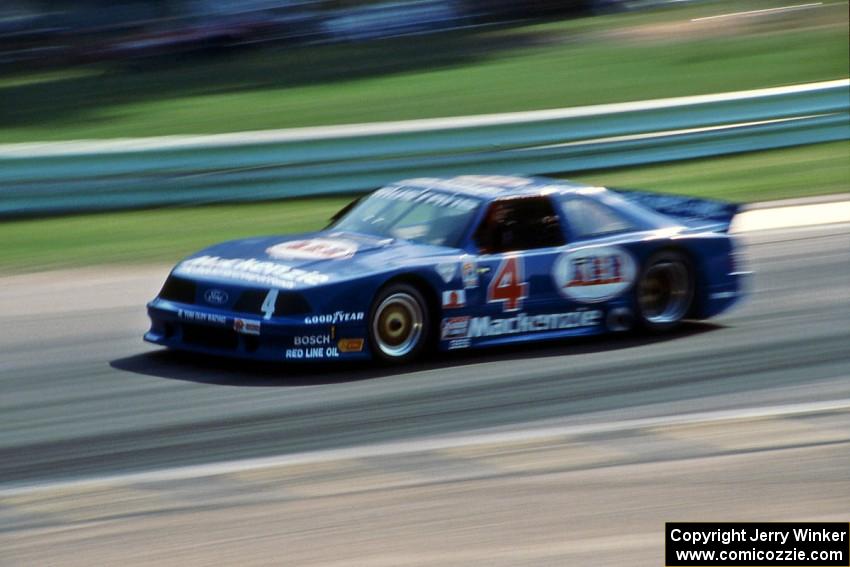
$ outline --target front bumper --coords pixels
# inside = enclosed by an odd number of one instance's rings
[[[371,358],[366,336],[366,328],[362,325],[309,324],[304,317],[284,317],[267,320],[254,316],[245,316],[237,313],[199,308],[195,305],[186,305],[157,298],[146,305],[152,328],[143,336],[145,341],[175,349],[211,355],[254,360],[303,362],[308,361],[362,360]]]

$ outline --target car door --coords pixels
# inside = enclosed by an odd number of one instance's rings
[[[548,196],[530,196],[496,200],[491,203],[474,234],[474,240],[479,252],[475,259],[474,269],[478,279],[477,286],[471,290],[469,305],[471,311],[482,316],[506,318],[542,313],[556,312],[564,302],[551,277],[553,264],[566,240],[556,208]],[[464,266],[464,274],[470,272],[473,268]]]

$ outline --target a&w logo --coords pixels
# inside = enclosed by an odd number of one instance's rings
[[[630,288],[636,277],[636,263],[627,251],[618,247],[597,247],[577,250],[562,254],[555,263],[553,274],[554,284],[561,294],[569,298],[580,302],[589,303],[605,301],[625,292]]]

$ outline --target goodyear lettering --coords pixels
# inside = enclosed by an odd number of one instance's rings
[[[348,312],[338,311],[331,314],[314,315],[305,317],[304,322],[306,324],[333,324],[362,321],[365,317],[365,313],[361,312]]]
[[[562,330],[574,328],[594,326],[600,323],[602,312],[598,310],[589,310],[556,314],[528,315],[521,313],[515,317],[506,318],[474,317],[470,319],[468,334],[469,338],[496,336],[553,330]]]

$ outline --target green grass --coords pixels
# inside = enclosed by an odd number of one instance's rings
[[[254,204],[222,205],[187,208],[177,208],[81,215],[0,223],[0,272],[41,270],[60,267],[120,263],[172,262],[193,251],[216,242],[254,235],[300,232],[322,228],[332,215],[350,201],[352,197],[333,197]]]
[[[825,26],[820,11],[804,12],[769,25],[752,23],[734,34],[718,31],[639,40],[610,36],[610,31],[672,20],[688,27],[688,17],[782,4],[778,1],[706,2],[689,7],[572,20],[507,29],[488,29],[363,43],[242,52],[214,59],[155,63],[142,70],[103,65],[30,75],[0,77],[0,142],[204,133],[406,119],[538,109],[738,90],[841,78],[848,74],[847,3],[822,9],[835,12],[834,22]]]
[[[710,197],[737,202],[753,202],[836,193],[850,192],[850,144],[845,141],[690,161],[601,172],[570,177],[585,182],[615,187],[638,188],[686,195]]]
[[[97,214],[0,223],[0,274],[72,266],[123,263],[174,262],[184,255],[214,242],[254,235],[298,232],[322,228],[330,216],[353,197],[329,197],[254,204],[225,205]],[[817,194],[850,191],[850,154],[846,141],[803,147],[580,175],[570,178],[597,184],[645,189],[742,201],[758,201]]]

